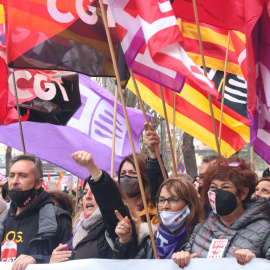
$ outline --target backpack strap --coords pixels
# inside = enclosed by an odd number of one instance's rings
[[[261,254],[264,259],[265,257],[267,252],[270,247],[270,234],[269,234],[262,249],[262,253]]]

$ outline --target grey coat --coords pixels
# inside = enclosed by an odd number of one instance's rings
[[[270,259],[270,247],[265,256],[261,254],[262,249],[267,238],[270,233],[270,219],[267,202],[265,198],[257,197],[253,197],[249,202],[244,213],[231,224],[223,238],[223,239],[229,239],[222,257],[233,257],[233,245],[238,249],[248,249],[256,255],[257,257]],[[213,220],[217,216],[213,213],[211,213],[206,221],[206,222],[197,225],[194,230],[185,249],[191,253],[201,254],[200,258],[206,258],[212,241],[212,239],[221,239],[228,226],[222,223],[218,217],[212,225],[207,238],[206,237],[208,231]],[[205,242],[203,247],[204,240]]]

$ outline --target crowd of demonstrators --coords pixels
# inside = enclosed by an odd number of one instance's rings
[[[51,258],[50,263],[57,263],[71,259],[102,258],[108,259],[113,258],[114,242],[117,236],[115,232],[115,227],[120,219],[129,219],[131,228],[128,230],[122,229],[122,235],[127,235],[133,238],[135,243],[135,249],[137,245],[136,215],[130,207],[129,209],[127,199],[124,204],[125,195],[121,194],[120,190],[115,182],[105,171],[101,171],[94,162],[92,155],[84,151],[79,151],[72,155],[76,163],[83,167],[87,168],[90,174],[89,178],[85,180],[83,187],[83,199],[82,208],[74,219],[73,226],[73,234],[67,244],[60,244],[53,252]],[[133,212],[134,219],[131,218]]]
[[[246,162],[245,160],[236,157],[228,159],[220,158],[216,159],[216,163],[209,167],[204,176],[202,195],[203,204],[210,204],[213,210],[206,221],[195,228],[184,251],[180,251],[173,254],[172,259],[182,268],[188,265],[190,259],[195,257],[204,258],[215,257],[216,253],[215,246],[217,238],[222,247],[221,257],[235,257],[239,264],[244,265],[253,258],[257,257],[270,259],[270,249],[268,245],[265,249],[265,244],[270,232],[270,222],[267,201],[263,198],[257,197],[253,197],[257,183],[257,178],[250,163]]]
[[[67,242],[71,235],[71,219],[69,213],[53,205],[53,201],[50,195],[42,188],[43,176],[42,164],[40,160],[34,156],[30,155],[20,155],[13,159],[9,174],[8,185],[8,195],[11,200],[10,209],[7,209],[0,217],[1,260],[3,262],[13,262],[13,270],[24,270],[29,264],[40,263],[45,263],[49,262],[52,252],[60,243]]]
[[[160,223],[157,231],[155,243],[157,248],[157,254],[160,259],[170,259],[173,253],[174,252],[184,247],[195,225],[203,221],[201,206],[196,192],[191,183],[184,179],[178,178],[171,178],[162,183],[158,191],[156,201],[156,206],[158,219]],[[139,250],[137,254],[132,253],[134,250],[132,241],[135,239],[128,238],[122,239],[121,232],[116,226],[116,232],[119,237],[116,242],[115,254],[115,258],[119,259],[140,258],[138,259],[150,258],[154,258],[153,249],[150,238],[149,236],[145,238],[143,244],[139,245]],[[127,228],[130,226],[128,220],[123,220],[118,224]],[[117,243],[117,241],[121,241],[121,245]]]
[[[154,258],[154,253],[144,209],[133,154],[125,157],[118,168],[117,182],[96,165],[91,154],[84,151],[78,151],[72,155],[75,162],[89,171],[89,175],[80,191],[75,188],[70,194],[60,191],[44,191],[43,187],[42,162],[33,155],[22,155],[13,159],[8,181],[1,188],[2,196],[6,202],[11,200],[10,208],[4,211],[0,216],[1,261],[13,261],[13,270],[24,270],[29,264],[40,263],[58,263],[69,260],[93,258],[116,259],[135,259]],[[188,175],[183,172],[174,178],[164,179],[156,154],[155,146],[159,150],[159,136],[151,126],[145,124],[146,131],[144,137],[149,152],[148,156],[136,152],[153,230],[158,257],[162,259],[172,259],[183,269],[192,258],[236,257],[238,264],[245,264],[255,257],[270,259],[270,177],[265,176],[258,182],[250,163],[236,157],[228,159],[215,155],[204,158],[195,181]],[[70,221],[76,206],[78,211],[73,220],[73,229]],[[222,245],[221,253],[216,253],[215,245]],[[76,202],[76,192],[78,192],[78,202]]]

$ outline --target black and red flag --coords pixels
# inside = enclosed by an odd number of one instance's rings
[[[9,67],[32,69],[61,70],[70,71],[75,71],[89,76],[102,77],[114,77],[115,73],[113,67],[99,3],[97,0],[80,1],[52,0],[27,0],[23,1],[9,0],[4,0],[6,27],[7,51],[7,61]],[[115,27],[109,15],[107,15],[112,39],[116,56],[118,53],[118,39]]]

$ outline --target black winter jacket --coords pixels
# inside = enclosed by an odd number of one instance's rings
[[[1,244],[4,239],[6,234],[11,229],[6,227],[6,224],[14,224],[17,232],[22,232],[22,239],[26,238],[31,240],[23,245],[23,250],[27,252],[21,253],[18,248],[17,258],[20,254],[30,255],[35,259],[37,263],[48,263],[50,259],[53,250],[61,243],[65,243],[70,239],[72,230],[70,214],[58,206],[54,206],[51,196],[42,188],[38,192],[38,197],[24,210],[16,216],[16,211],[17,209],[14,203],[11,203],[10,209],[5,211],[0,217],[0,234]],[[27,232],[27,236],[23,234]],[[28,220],[32,222],[29,224]]]
[[[103,171],[102,177],[96,182],[91,181],[91,176],[86,180],[89,184],[92,192],[98,205],[102,215],[103,222],[99,224],[89,232],[87,236],[79,242],[76,246],[71,259],[101,258],[109,259],[113,258],[113,254],[114,242],[117,236],[115,233],[115,229],[117,225],[118,221],[114,211],[118,210],[123,217],[128,216],[131,221],[132,225],[132,237],[136,239],[136,232],[135,225],[131,217],[127,206],[123,203],[121,195],[117,186],[113,179],[109,176],[107,172]],[[134,247],[137,252],[137,240],[134,241]]]

